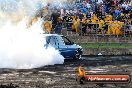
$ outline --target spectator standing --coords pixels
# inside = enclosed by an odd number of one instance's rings
[[[118,18],[118,17],[121,13],[122,12],[118,9],[120,8],[116,8],[114,12],[115,12],[115,16],[117,20]]]
[[[59,19],[60,15],[59,11],[55,10],[51,15],[52,25],[53,29],[54,29],[58,22],[58,17]]]
[[[88,10],[88,14],[87,12],[86,16],[89,20],[90,19],[92,15],[90,12],[90,10]]]
[[[77,17],[79,17],[80,20],[82,20],[84,16],[81,10],[78,10]]]
[[[55,33],[57,34],[61,34],[62,28],[62,20],[60,18],[55,27]]]
[[[86,5],[89,10],[93,9],[91,7],[91,3],[90,5],[89,0]]]

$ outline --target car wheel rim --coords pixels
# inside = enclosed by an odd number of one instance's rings
[[[81,56],[83,55],[78,54],[80,55],[76,55],[76,59],[81,59]]]

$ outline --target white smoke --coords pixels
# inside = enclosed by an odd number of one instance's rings
[[[64,7],[62,6],[69,0],[42,0],[44,6],[45,5],[48,3],[52,5],[51,6],[55,7],[54,6],[60,7]]]
[[[41,30],[40,28],[41,20],[40,20],[34,24],[33,25],[31,28],[27,29],[26,27],[25,20],[24,20],[20,22],[16,25],[13,25],[13,24],[9,22],[1,28],[0,29],[0,64],[0,68],[9,68],[26,69],[40,67],[45,65],[62,64],[64,60],[64,58],[58,53],[60,52],[56,50],[52,47],[50,47],[47,49],[44,48],[45,40],[45,36],[44,38],[43,34],[40,34]]]
[[[50,47],[47,49],[44,48],[45,38],[41,33],[43,32],[42,29],[42,22],[44,22],[40,19],[30,27],[28,29],[27,25],[29,21],[29,18],[33,16],[37,11],[39,9],[38,4],[39,2],[39,5],[44,5],[44,3],[41,3],[40,0],[20,0],[22,1],[16,0],[0,0],[0,68],[8,68],[23,69],[27,69],[40,67],[45,65],[62,64],[64,60],[63,56],[61,56],[58,50],[56,50],[52,47]]]

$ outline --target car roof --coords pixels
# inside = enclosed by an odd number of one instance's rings
[[[45,36],[62,36],[64,35],[52,34],[42,34]]]

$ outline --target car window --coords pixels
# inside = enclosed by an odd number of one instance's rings
[[[56,41],[58,45],[64,45],[64,42],[61,36],[56,36]]]
[[[61,36],[47,36],[46,38],[46,42],[47,44],[52,46],[55,47],[62,46],[63,45],[64,47],[64,42]]]
[[[65,43],[68,42],[69,42],[67,38],[63,37],[63,39]]]
[[[46,39],[46,43],[52,46],[55,46],[56,44],[56,40],[54,36],[47,36]]]
[[[66,37],[62,36],[63,40],[66,45],[68,45],[72,42]]]
[[[51,36],[47,36],[46,39],[46,43],[49,44],[50,42]]]

